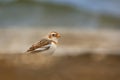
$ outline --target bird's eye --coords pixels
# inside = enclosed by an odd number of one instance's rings
[[[52,34],[52,36],[55,36],[55,34]]]

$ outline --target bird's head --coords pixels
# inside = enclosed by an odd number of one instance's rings
[[[51,39],[59,39],[61,37],[59,33],[57,32],[53,31],[49,33],[48,38]]]

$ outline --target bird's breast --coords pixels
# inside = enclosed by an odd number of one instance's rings
[[[55,45],[57,44],[51,43],[50,49],[48,49],[54,52],[55,51],[57,46]]]

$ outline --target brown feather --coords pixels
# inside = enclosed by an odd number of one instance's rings
[[[27,51],[28,52],[33,51],[38,48],[40,48],[48,44],[51,44],[52,41],[47,39],[43,39],[37,43],[32,45]]]

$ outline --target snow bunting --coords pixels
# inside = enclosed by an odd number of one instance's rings
[[[44,38],[37,43],[32,45],[27,51],[27,52],[32,53],[40,53],[45,55],[49,55],[53,54],[53,53],[55,50],[57,46],[58,40],[60,38],[60,34],[56,32],[52,31],[54,32],[52,32],[47,35],[48,36]]]

